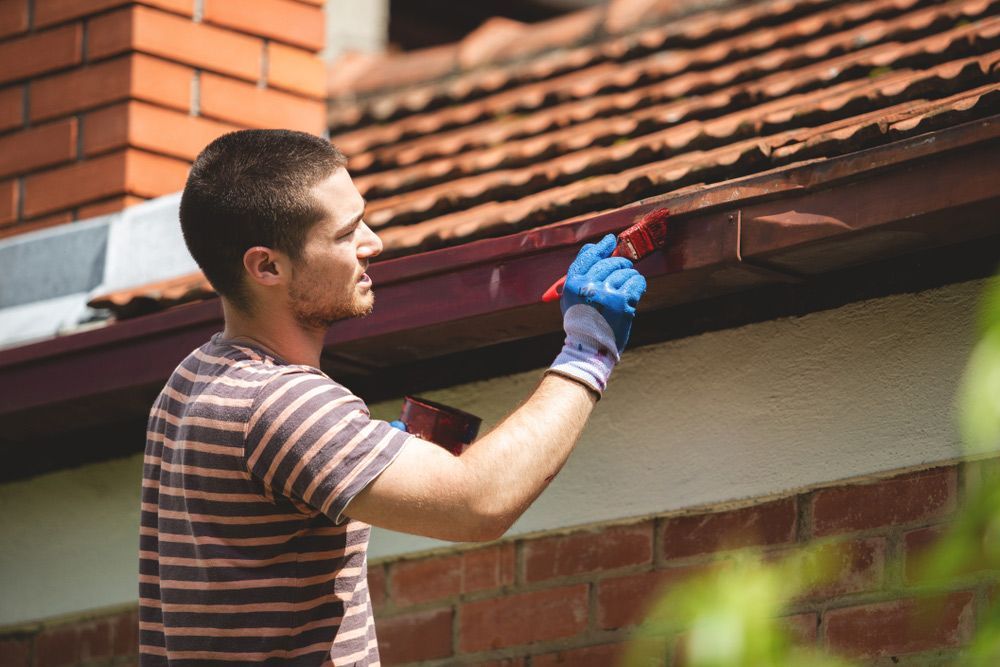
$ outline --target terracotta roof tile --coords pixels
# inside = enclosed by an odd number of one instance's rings
[[[130,289],[117,291],[96,296],[90,299],[87,305],[93,308],[112,310],[119,319],[126,319],[176,305],[212,297],[217,295],[202,273],[198,272]]]
[[[423,136],[485,119],[535,112],[539,109],[574,100],[584,100],[598,94],[626,91],[658,81],[669,81],[683,72],[704,85],[717,86],[830,58],[881,42],[918,34],[926,30],[929,21],[955,20],[959,17],[975,17],[985,12],[986,0],[974,0],[900,14],[918,0],[874,0],[851,8],[835,7],[821,12],[821,20],[760,29],[760,36],[737,34],[698,48],[657,51],[623,62],[594,57],[594,64],[549,78],[527,82],[484,97],[480,95],[464,104],[412,113],[390,124],[376,125],[344,134],[332,128],[333,140],[346,151],[355,154],[415,136]],[[858,23],[866,17],[886,15],[890,10],[895,13],[894,19]],[[672,91],[676,95],[691,94],[692,85],[684,89],[675,84]]]
[[[619,0],[537,26],[494,21],[459,44],[422,52],[345,63],[341,72],[331,75],[331,136],[350,157],[349,169],[369,202],[369,221],[384,239],[384,257],[394,257],[563,222],[626,206],[646,197],[686,192],[802,162],[838,156],[1000,113],[1000,0],[868,0],[846,3],[829,0],[785,0],[735,4],[719,0]]]
[[[712,49],[715,42],[740,35],[742,31],[771,26],[783,15],[799,13],[809,8],[834,7],[838,4],[832,0],[799,0],[799,2],[765,2],[702,13],[668,22],[665,27],[654,27],[641,33],[554,53],[535,61],[474,70],[428,84],[423,89],[381,90],[378,97],[349,109],[335,102],[330,119],[331,127],[346,128],[354,124],[389,121],[422,110],[429,106],[438,108],[454,102],[512,87],[540,81],[570,71],[576,71],[588,65],[609,61],[622,63],[658,50],[689,49],[703,44]],[[401,54],[390,59],[405,67],[415,57],[411,54]],[[897,0],[904,5],[917,0]]]

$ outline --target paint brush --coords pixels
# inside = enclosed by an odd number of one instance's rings
[[[666,236],[666,223],[670,211],[662,207],[651,211],[642,217],[640,221],[620,233],[617,237],[617,244],[611,256],[621,256],[637,262],[665,244]],[[547,290],[542,297],[543,303],[560,299],[567,276],[563,276]]]

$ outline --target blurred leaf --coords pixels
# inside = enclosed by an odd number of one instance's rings
[[[1000,324],[994,324],[986,332],[974,348],[966,370],[959,396],[959,419],[961,432],[967,450],[971,455],[1000,450]]]
[[[978,316],[978,322],[979,328],[978,332],[981,336],[992,330],[1000,329],[1000,274],[990,279],[987,284],[982,295]]]
[[[648,654],[643,651],[642,640],[652,636],[679,635],[686,664],[695,667],[733,667],[747,665],[763,667],[803,664],[822,666],[847,665],[844,661],[794,647],[782,616],[791,601],[813,586],[820,585],[829,579],[840,547],[822,543],[799,550],[776,561],[767,561],[757,552],[739,553],[708,573],[677,584],[660,597],[642,625],[634,632],[634,638],[622,664],[628,667],[648,664]]]

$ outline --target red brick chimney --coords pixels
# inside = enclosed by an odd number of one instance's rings
[[[325,127],[325,67],[318,55],[324,45],[323,0],[3,0],[0,4],[0,237],[116,211],[145,199],[181,190],[189,164],[200,149],[219,134],[243,127],[286,127],[321,134]]]

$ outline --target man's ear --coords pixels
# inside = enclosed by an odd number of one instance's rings
[[[286,279],[289,265],[284,254],[278,251],[262,246],[256,246],[248,249],[243,255],[243,265],[250,279],[263,286],[271,286],[279,284]]]

